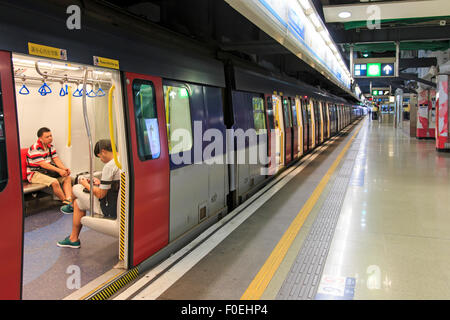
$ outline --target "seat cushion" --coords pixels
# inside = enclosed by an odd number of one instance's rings
[[[21,151],[21,161],[22,177],[23,181],[26,181],[27,179],[27,158],[28,148],[22,148]]]

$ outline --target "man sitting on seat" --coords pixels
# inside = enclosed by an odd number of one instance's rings
[[[66,211],[61,210],[64,214],[69,214],[73,212],[72,203],[72,187],[70,174],[71,173],[70,169],[66,168],[58,156],[55,149],[51,143],[53,142],[52,134],[49,128],[43,127],[38,130],[37,134],[38,138],[37,142],[28,149],[27,158],[27,179],[30,183],[43,184],[49,187],[51,186],[55,194],[65,205]],[[61,189],[60,182],[63,186]]]
[[[116,165],[113,156],[111,140],[99,140],[96,144],[94,150],[95,156],[100,158],[105,165],[102,171],[101,181],[95,178],[93,178],[94,212],[98,213],[102,212],[104,217],[116,219],[117,201],[119,191],[120,179],[120,170]],[[80,243],[79,236],[82,227],[81,218],[86,215],[86,210],[90,209],[90,184],[88,179],[82,178],[77,185],[73,186],[73,193],[75,198],[74,203],[74,210],[72,230],[71,234],[63,240],[58,242],[57,246],[61,247],[80,248]]]

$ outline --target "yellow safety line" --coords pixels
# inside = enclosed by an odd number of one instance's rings
[[[326,186],[332,175],[350,146],[352,142],[362,127],[362,124],[351,138],[333,163],[312,194],[282,237],[266,261],[242,296],[240,300],[256,300],[260,299],[265,290],[284,258],[291,245],[304,223],[309,214],[315,205]]]
[[[113,94],[115,87],[113,84],[109,91],[108,100],[108,105],[109,123],[109,127],[111,144],[115,163],[118,168],[122,170],[122,166],[118,159],[117,154],[116,145],[114,135],[113,117],[112,108],[112,104]]]

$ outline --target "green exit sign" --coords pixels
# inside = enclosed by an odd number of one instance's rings
[[[379,77],[381,74],[381,63],[368,63],[367,66],[367,76],[372,77]]]

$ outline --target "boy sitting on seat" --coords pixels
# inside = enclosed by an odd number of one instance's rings
[[[94,150],[95,156],[100,158],[105,165],[102,171],[101,180],[93,178],[94,212],[98,213],[102,212],[105,217],[116,219],[117,201],[120,182],[120,170],[116,165],[114,159],[110,140],[99,140],[96,144]],[[79,236],[82,227],[81,218],[85,215],[87,210],[90,209],[90,184],[88,179],[82,178],[77,185],[73,186],[73,193],[75,198],[73,207],[74,209],[72,231],[70,235],[56,244],[60,247],[80,248],[80,243]]]

